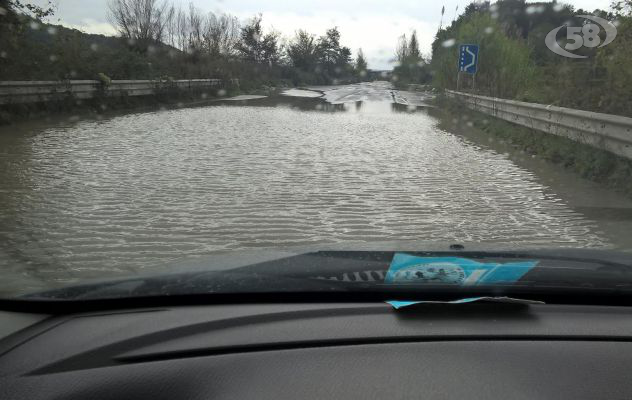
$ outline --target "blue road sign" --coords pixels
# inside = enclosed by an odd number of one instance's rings
[[[464,72],[470,74],[475,74],[477,71],[478,58],[479,50],[479,46],[472,44],[464,44],[459,46],[459,71]]]

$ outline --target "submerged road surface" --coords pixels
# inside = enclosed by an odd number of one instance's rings
[[[0,293],[35,290],[91,278],[123,276],[140,271],[148,272],[182,258],[249,249],[313,246],[317,248],[354,248],[358,242],[427,241],[449,243],[475,242],[524,247],[612,247],[617,234],[606,231],[600,221],[572,206],[570,197],[595,197],[595,189],[570,174],[559,194],[546,180],[507,154],[438,128],[438,120],[427,113],[427,94],[394,91],[386,82],[309,90],[294,89],[277,97],[214,103],[209,106],[111,116],[105,118],[44,121],[1,128],[0,141]]]

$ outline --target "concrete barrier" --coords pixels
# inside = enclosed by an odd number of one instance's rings
[[[534,129],[564,137],[602,149],[632,160],[632,118],[615,115],[585,111],[561,107],[516,101],[470,94],[456,91],[446,90],[446,96],[463,102],[469,108],[507,121]]]
[[[63,100],[67,98],[78,99],[87,99],[99,96],[111,97],[124,96],[138,96],[151,95],[170,90],[195,90],[202,91],[206,89],[223,87],[227,83],[219,79],[191,79],[186,80],[113,80],[108,85],[104,85],[98,80],[45,81],[0,81],[0,105],[56,101]],[[238,85],[238,80],[231,80],[232,84]]]

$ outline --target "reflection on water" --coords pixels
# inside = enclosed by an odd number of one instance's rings
[[[244,102],[218,102],[213,106],[133,114],[43,127],[32,125],[3,128],[0,132],[0,226],[0,267],[4,273],[0,293],[18,285],[26,291],[49,285],[147,270],[179,258],[229,250],[317,245],[325,249],[329,246],[362,241],[426,240],[452,242],[486,242],[538,246],[598,247],[608,244],[593,223],[567,206],[560,198],[546,191],[531,172],[515,165],[506,155],[476,145],[437,128],[437,121],[419,105],[390,103],[371,99],[394,97],[371,88],[340,93],[349,101],[331,103],[322,98],[278,96]]]

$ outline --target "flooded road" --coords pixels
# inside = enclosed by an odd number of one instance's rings
[[[629,201],[549,165],[523,159],[463,135],[441,130],[437,119],[428,113],[426,94],[394,91],[385,83],[306,90],[295,89],[275,97],[219,102],[203,107],[146,112],[81,120],[43,121],[0,128],[0,294],[19,287],[27,291],[99,277],[117,277],[164,266],[184,258],[245,249],[347,246],[354,249],[354,242],[425,241],[449,243],[493,243],[523,247],[602,247],[631,248],[609,217],[593,212],[598,198],[601,205],[632,209]]]

